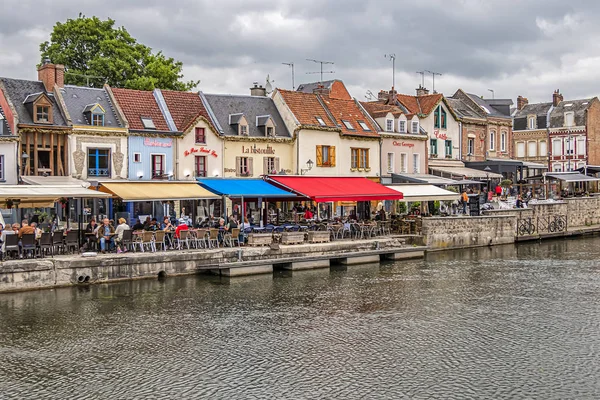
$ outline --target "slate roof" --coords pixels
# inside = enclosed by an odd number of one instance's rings
[[[411,114],[415,114],[419,115],[421,114],[428,115],[432,112],[434,108],[441,100],[443,96],[439,93],[435,93],[437,94],[432,94],[420,96],[414,96],[402,94],[397,94],[396,98]]]
[[[75,125],[91,125],[84,114],[84,112],[90,110],[95,104],[99,104],[105,111],[104,120],[105,127],[124,127],[123,122],[119,119],[109,98],[108,94],[104,88],[98,88],[82,87],[69,85],[65,85],[61,90],[62,96],[72,123]]]
[[[44,126],[67,126],[54,97],[53,93],[46,93],[42,81],[34,81],[6,78],[0,78],[0,84],[6,96],[10,101],[15,109],[17,114],[19,124],[26,124]],[[23,103],[28,96],[34,94],[45,93],[48,97],[52,105],[53,117],[53,124],[43,123],[37,124],[33,122],[33,117]]]
[[[291,137],[290,133],[287,129],[272,99],[268,97],[260,96],[236,95],[203,94],[209,108],[207,111],[216,119],[215,125],[220,128],[220,134],[227,136],[239,136],[237,130],[229,123],[229,115],[242,113],[248,122],[248,136],[253,137],[265,137],[265,135],[259,128],[256,123],[258,116],[270,115],[275,123],[275,137]]]
[[[502,118],[510,118],[510,115],[505,114],[496,109],[491,103],[484,99],[479,96],[470,93],[466,93],[468,97],[480,107],[481,107],[486,114],[491,117]],[[511,104],[513,103],[509,100]]]
[[[351,100],[352,98],[344,84],[343,81],[335,79],[336,80],[331,80],[320,82],[307,83],[299,85],[297,91],[311,94],[322,85],[322,87],[330,90],[329,96],[332,98],[336,98],[340,99]]]
[[[557,106],[553,108],[550,114],[550,121],[549,128],[557,128],[564,127],[564,113],[569,112],[574,112],[575,126],[586,126],[586,111],[593,99],[580,99],[578,100],[571,100],[561,101]]]
[[[547,126],[547,116],[549,111],[553,104],[551,101],[547,103],[539,103],[529,104],[523,107],[523,109],[516,112],[513,119],[513,131],[528,130],[527,119],[527,115],[537,115],[537,129],[545,129]]]
[[[363,136],[374,137],[378,137],[377,128],[373,122],[362,111],[360,107],[355,100],[346,100],[334,98],[319,95],[319,96],[341,129],[343,134]],[[359,125],[359,121],[364,123],[369,127],[368,131]],[[350,129],[345,125],[343,121],[347,121],[352,125],[354,129]]]
[[[114,96],[124,114],[129,124],[129,128],[135,130],[141,130],[150,131],[144,127],[140,117],[151,117],[156,129],[151,131],[170,131],[170,130],[157,102],[152,91],[146,91],[117,88],[111,88]]]
[[[484,111],[480,109],[475,109],[468,105],[467,103],[460,99],[450,97],[446,99],[448,104],[457,115],[458,117],[462,118],[485,119]]]
[[[326,125],[326,127],[337,128],[337,124],[332,119],[327,109],[325,109],[323,104],[315,94],[296,91],[292,91],[277,89],[292,112],[300,124],[303,125],[322,127],[317,120],[316,117],[322,118]]]
[[[13,135],[11,134],[10,128],[5,118],[6,118],[4,113],[1,107],[0,108],[0,135],[7,136]]]
[[[210,121],[210,117],[200,97],[199,93],[189,92],[183,92],[167,90],[160,90],[177,129],[182,132],[186,132],[196,121],[201,116]]]

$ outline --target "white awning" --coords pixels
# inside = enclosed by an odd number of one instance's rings
[[[429,166],[429,169],[445,174],[449,175],[453,178],[457,178],[480,179],[487,179],[504,178],[501,174],[490,172],[464,167],[451,167],[433,166]]]
[[[81,186],[73,185],[2,185],[0,188],[0,202],[5,202],[8,200],[18,200],[23,203],[32,202],[48,202],[53,203],[57,201],[61,198],[108,198],[112,196],[106,193],[87,189]]]
[[[546,178],[559,180],[565,182],[577,182],[596,181],[600,181],[600,178],[593,177],[581,174],[577,172],[564,172],[560,173],[545,173]]]
[[[410,183],[419,183],[436,185],[438,186],[455,185],[456,181],[448,178],[444,178],[436,175],[426,174],[407,174],[400,173],[391,175],[395,176]]]
[[[440,188],[436,186],[425,184],[405,184],[403,185],[388,185],[389,188],[402,193],[404,197],[403,201],[451,201],[460,199],[460,194]]]

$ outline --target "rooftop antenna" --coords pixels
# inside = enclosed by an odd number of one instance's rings
[[[421,87],[424,87],[424,81],[425,71],[417,71],[416,73],[421,75],[421,81],[422,79]]]
[[[276,81],[272,80],[271,81],[269,74],[268,74],[266,78],[265,91],[266,89],[267,94],[273,93],[272,92],[272,83]]]
[[[492,93],[492,99],[496,98],[495,97],[495,93],[493,89],[486,89]]]
[[[384,55],[384,57],[391,60],[392,61],[393,69],[392,73],[393,77],[393,82],[392,87],[394,90],[395,86],[395,61],[396,57],[395,53],[391,54],[388,54]]]
[[[436,93],[435,88],[435,77],[436,75],[440,76],[443,74],[427,70],[424,72],[431,73],[432,75],[432,80],[433,78],[432,87],[433,85],[432,89],[433,93]]]
[[[287,65],[287,66],[291,67],[292,85],[292,90],[295,90],[295,85],[294,68],[294,64],[293,62],[285,63],[284,61],[283,65]]]
[[[377,100],[377,96],[374,95],[371,90],[367,90],[365,97],[367,100],[372,101]]]
[[[307,59],[305,60],[310,61],[321,64],[320,65],[320,72],[308,72],[305,74],[320,74],[320,82],[322,85],[323,81],[323,74],[335,73],[335,71],[323,71],[323,65],[325,64],[329,64],[333,65],[335,63],[333,62],[325,61],[313,59]]]

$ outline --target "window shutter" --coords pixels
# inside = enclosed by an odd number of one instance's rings
[[[249,176],[252,177],[253,175],[253,157],[248,157],[248,166]]]
[[[274,162],[274,170],[275,168],[276,172],[279,172],[280,170],[280,161],[279,157],[275,157]]]
[[[263,174],[267,175],[270,174],[271,171],[268,170],[268,157],[263,157]]]
[[[329,150],[330,154],[329,153],[330,161],[330,165],[331,167],[335,167],[336,163],[336,155],[335,146],[330,146]]]
[[[365,151],[366,159],[365,168],[370,168],[369,157],[369,149],[366,149]]]
[[[241,172],[240,165],[241,167],[241,158],[242,157],[238,156],[236,158],[236,176],[240,176]]]
[[[321,145],[317,145],[316,148],[316,165],[319,167],[321,167],[323,162],[322,159],[322,147]]]

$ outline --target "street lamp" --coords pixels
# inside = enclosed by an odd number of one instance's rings
[[[25,175],[25,167],[27,162],[29,158],[29,156],[24,150],[21,156],[22,164],[22,175]]]
[[[312,169],[314,162],[310,159],[309,159],[306,164],[307,168],[302,168],[301,171],[301,175],[305,175],[304,174]]]
[[[488,192],[491,190],[491,186],[489,176],[490,171],[491,173],[491,167],[490,169],[489,165],[485,167],[484,170],[486,172],[486,176]]]

